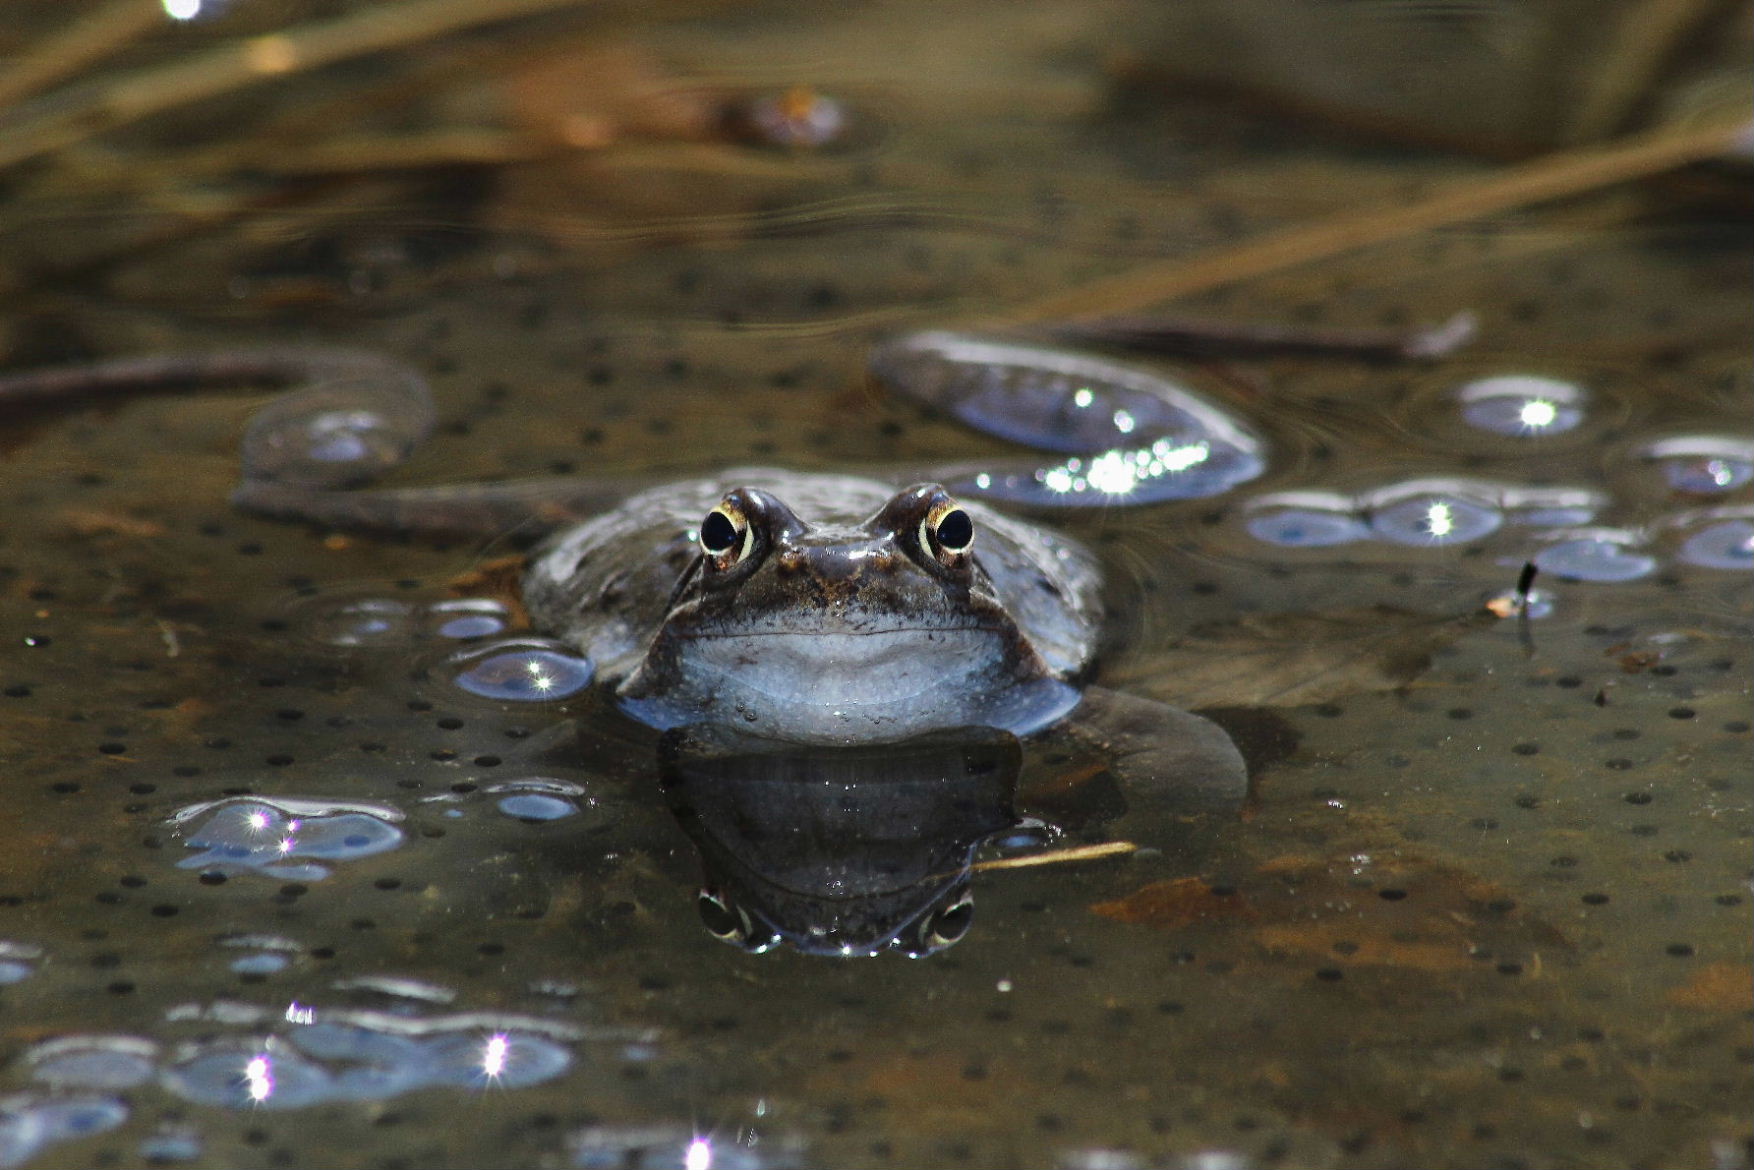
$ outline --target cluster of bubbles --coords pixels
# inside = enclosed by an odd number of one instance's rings
[[[167,1055],[156,1041],[128,1035],[74,1035],[41,1042],[23,1058],[32,1079],[53,1090],[69,1122],[78,1115],[65,1107],[74,1092],[123,1092],[156,1081],[183,1098],[203,1104],[240,1108],[298,1108],[335,1100],[380,1100],[432,1086],[478,1089],[524,1087],[555,1078],[572,1066],[572,1044],[584,1034],[570,1024],[538,1018],[484,1013],[461,1013],[422,1017],[405,1012],[317,1008],[294,1001],[275,1017],[249,1005],[230,1005],[219,1022],[249,1026],[254,1035],[210,1038],[179,1046]],[[218,1018],[214,1012],[191,1009],[180,1014]],[[0,1165],[14,1165],[0,1153]],[[122,1111],[104,1129],[126,1116]]]
[[[1482,480],[1448,478],[1405,481],[1350,495],[1320,491],[1285,492],[1260,497],[1249,504],[1245,525],[1250,534],[1264,542],[1286,547],[1328,547],[1368,540],[1423,547],[1471,542],[1490,535],[1507,523],[1528,526],[1574,526],[1591,522],[1605,502],[1600,494],[1580,489],[1529,487]]]
[[[512,1022],[466,1017],[460,1024],[443,1018],[420,1020],[362,1012],[338,1012],[335,1019],[319,1019],[315,1008],[289,1007],[289,1022],[310,1021],[267,1039],[213,1041],[202,1045],[163,1071],[163,1084],[179,1096],[203,1104],[239,1108],[300,1108],[335,1100],[380,1100],[432,1086],[516,1088],[541,1083],[562,1074],[572,1063],[571,1049],[543,1033],[553,1026],[543,1021],[529,1020],[539,1031]]]
[[[357,802],[289,798],[239,797],[188,806],[171,815],[171,824],[183,828],[187,848],[201,851],[178,862],[180,868],[236,874],[253,872],[286,881],[315,881],[329,876],[330,868],[322,862],[349,861],[394,849],[402,843],[405,834],[397,826],[404,814],[387,806]]]
[[[1754,511],[1743,505],[1681,511],[1649,526],[1606,526],[1597,522],[1610,501],[1600,494],[1583,488],[1529,487],[1456,478],[1408,481],[1350,495],[1323,491],[1291,491],[1256,498],[1245,509],[1243,525],[1254,539],[1284,548],[1328,548],[1364,541],[1380,541],[1420,548],[1477,542],[1510,525],[1525,530],[1524,556],[1553,578],[1595,582],[1622,582],[1648,577],[1662,565],[1658,545],[1666,546],[1678,562],[1709,569],[1754,569]],[[1452,393],[1462,422],[1492,434],[1532,439],[1572,431],[1586,422],[1589,393],[1572,383],[1541,375],[1507,374],[1467,382]],[[1653,467],[1669,491],[1695,497],[1722,497],[1754,482],[1754,440],[1722,435],[1687,435],[1649,442],[1636,453],[1643,464]]]

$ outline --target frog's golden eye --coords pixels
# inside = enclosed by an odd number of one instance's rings
[[[754,531],[741,509],[727,501],[712,509],[701,523],[698,535],[700,547],[714,567],[723,571],[747,558],[754,549]]]
[[[974,538],[973,520],[965,510],[947,498],[935,504],[921,522],[919,532],[919,545],[946,567],[955,567],[971,550]]]

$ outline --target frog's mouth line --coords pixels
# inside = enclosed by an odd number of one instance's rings
[[[671,635],[678,638],[697,640],[715,640],[761,638],[809,638],[874,637],[899,634],[968,633],[1002,634],[1006,632],[1003,626],[992,622],[951,625],[936,624],[926,625],[889,626],[873,629],[839,629],[827,630],[817,627],[790,629],[771,629],[718,632],[681,630],[670,630]]]

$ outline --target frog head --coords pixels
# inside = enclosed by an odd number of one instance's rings
[[[1060,718],[1077,700],[1076,690],[1056,677],[1011,615],[981,563],[982,508],[957,502],[939,484],[925,483],[900,490],[862,523],[808,523],[773,493],[750,486],[732,488],[702,519],[693,535],[698,552],[683,573],[642,661],[620,687],[620,701],[629,714],[659,729],[707,720],[740,726],[753,733],[804,744],[893,741],[948,727],[992,726],[1023,735]]]

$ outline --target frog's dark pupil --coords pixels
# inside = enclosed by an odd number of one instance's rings
[[[714,936],[722,939],[736,937],[742,933],[741,922],[729,906],[710,891],[702,891],[697,898],[697,907],[704,926]]]
[[[728,552],[735,545],[738,535],[735,524],[724,513],[716,510],[708,514],[702,523],[699,536],[702,548],[709,553],[717,555]]]
[[[942,547],[951,552],[957,552],[969,546],[973,538],[972,520],[964,510],[957,508],[947,512],[940,518],[936,530],[937,539]]]

